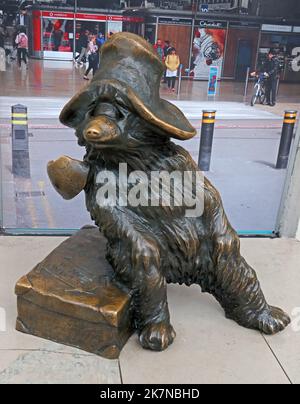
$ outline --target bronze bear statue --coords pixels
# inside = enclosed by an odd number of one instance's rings
[[[104,183],[99,180],[102,172],[114,173],[118,193],[125,180],[120,178],[120,164],[126,164],[128,174],[139,172],[149,175],[154,172],[182,173],[187,172],[198,173],[199,169],[187,151],[172,142],[171,138],[186,140],[195,136],[196,132],[181,112],[172,104],[160,98],[159,88],[164,68],[149,43],[132,33],[115,34],[103,47],[100,68],[90,85],[73,98],[62,111],[60,118],[62,123],[76,129],[79,145],[86,147],[86,153],[83,163],[64,156],[48,165],[48,172],[53,185],[64,198],[71,199],[85,189],[87,206],[92,218],[108,240],[107,258],[114,269],[117,279],[132,290],[134,302],[134,320],[143,348],[160,351],[166,349],[173,341],[176,334],[171,324],[167,298],[167,283],[196,284],[216,298],[225,310],[226,316],[242,326],[259,330],[267,334],[274,334],[283,330],[291,321],[281,309],[269,306],[264,296],[255,272],[241,256],[239,238],[226,217],[218,191],[205,178],[202,184],[204,208],[202,216],[190,217],[185,214],[187,206],[177,204],[150,206],[146,204],[126,205],[117,201],[116,205],[99,202],[98,191]],[[143,187],[141,183],[139,199],[149,200],[150,183]],[[171,187],[169,196],[174,197],[175,190]]]

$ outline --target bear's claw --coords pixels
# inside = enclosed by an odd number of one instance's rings
[[[176,336],[176,333],[171,325],[167,323],[162,322],[157,324],[153,323],[148,324],[142,331],[139,338],[141,344],[145,349],[149,349],[155,351],[162,351],[168,348],[173,342]]]
[[[264,333],[268,335],[273,335],[282,331],[291,323],[290,317],[282,310],[278,308],[271,306],[263,312],[258,318],[258,329]]]

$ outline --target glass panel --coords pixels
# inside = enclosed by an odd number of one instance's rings
[[[98,35],[96,34],[102,33],[104,36],[106,33],[106,22],[94,21],[84,21],[76,20],[76,32],[77,46],[77,50],[79,50],[78,47],[78,41],[80,37],[80,34],[84,33]]]
[[[77,146],[77,141],[73,130],[63,127],[55,120],[44,120],[47,113],[47,108],[44,116],[41,111],[41,118],[37,119],[39,106],[46,100],[40,99],[32,101],[32,98],[24,99],[33,118],[30,122],[29,137],[26,130],[16,128],[12,138],[11,134],[12,129],[9,121],[10,117],[9,113],[13,99],[1,97],[0,148],[1,184],[2,188],[0,204],[1,213],[5,212],[2,219],[0,215],[0,226],[9,231],[11,229],[21,232],[31,229],[40,231],[59,230],[68,231],[80,228],[85,225],[92,224],[85,207],[84,191],[72,201],[64,201],[54,189],[47,175],[47,162],[58,158],[63,155],[69,155],[76,159],[82,160],[85,150]],[[64,102],[60,100],[62,105],[54,107],[56,117]]]
[[[152,44],[154,45],[155,44],[156,30],[156,25],[150,24],[145,26],[145,36],[148,41]]]
[[[54,52],[73,52],[74,23],[73,20],[68,20],[47,18],[43,18],[43,51]]]

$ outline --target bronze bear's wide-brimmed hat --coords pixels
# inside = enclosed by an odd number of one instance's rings
[[[159,133],[165,132],[168,136],[182,140],[187,140],[196,135],[196,131],[191,125],[184,115],[177,107],[165,100],[161,99],[159,93],[160,83],[164,68],[151,45],[142,38],[134,34],[128,33],[115,34],[102,48],[100,68],[89,86],[76,95],[65,107],[60,116],[61,122],[67,126],[75,128],[83,122],[87,113],[101,102],[110,102],[119,104],[134,112],[158,129]]]

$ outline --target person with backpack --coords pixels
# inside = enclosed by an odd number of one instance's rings
[[[82,77],[86,80],[89,80],[88,76],[91,70],[92,72],[93,70],[93,76],[94,76],[99,67],[99,58],[98,47],[96,43],[96,38],[93,34],[90,39],[88,47],[88,56],[89,66],[85,73],[84,77]]]
[[[17,54],[18,64],[21,69],[22,64],[22,60],[24,62],[27,68],[28,68],[27,56],[28,52],[28,38],[26,34],[26,29],[25,27],[21,27],[17,36],[15,42],[17,46]]]

